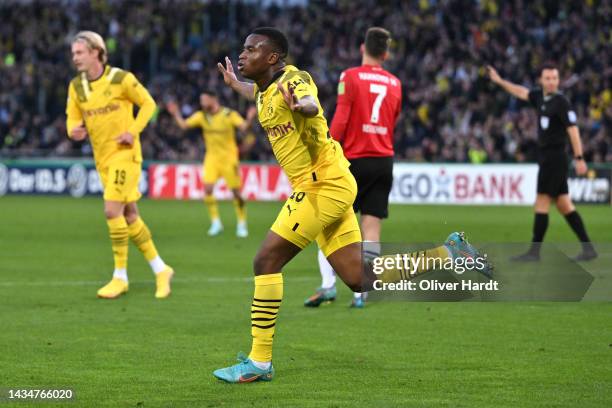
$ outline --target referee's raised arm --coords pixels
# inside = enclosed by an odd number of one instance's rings
[[[529,95],[529,89],[521,85],[515,84],[502,78],[498,73],[495,68],[489,65],[487,68],[488,75],[492,82],[496,83],[500,86],[507,92],[519,99],[526,101],[528,101]]]

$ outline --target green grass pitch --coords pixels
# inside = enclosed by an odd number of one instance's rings
[[[301,304],[319,283],[315,249],[312,245],[286,267],[284,299],[275,336],[274,362],[278,374],[272,383],[230,385],[217,381],[210,372],[234,362],[237,351],[250,351],[249,306],[253,292],[251,262],[263,236],[275,217],[281,203],[248,203],[250,238],[240,241],[233,236],[235,224],[231,203],[221,203],[226,230],[222,237],[208,238],[206,210],[201,202],[142,201],[140,207],[163,258],[177,270],[171,298],[161,301],[154,299],[154,277],[138,251],[131,245],[129,263],[130,293],[114,301],[96,299],[96,290],[111,277],[112,257],[100,198],[76,199],[66,198],[0,197],[0,387],[75,389],[76,400],[67,404],[47,403],[43,406],[92,407],[411,407],[443,407],[612,406],[612,303],[441,303],[377,302],[362,310],[349,310],[350,292],[341,285],[337,302],[312,311]],[[530,238],[532,214],[528,207],[469,207],[391,206],[391,221],[384,224],[383,236],[386,241],[442,241],[452,230],[465,230],[472,241],[524,241]],[[612,210],[608,207],[583,206],[579,208],[594,241],[611,242]],[[574,242],[574,237],[562,218],[554,212],[546,240],[554,242]],[[19,407],[42,405],[19,403]]]

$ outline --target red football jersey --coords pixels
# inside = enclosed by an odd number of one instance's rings
[[[346,69],[340,76],[336,109],[331,125],[330,132],[332,137],[342,143],[345,156],[350,159],[365,157],[386,157],[393,156],[393,139],[395,125],[400,112],[402,99],[401,90],[401,82],[393,75],[380,67],[368,65]]]

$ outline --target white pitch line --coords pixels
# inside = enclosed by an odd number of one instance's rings
[[[7,287],[30,286],[34,287],[43,286],[90,286],[105,284],[108,281],[33,281],[11,281],[5,282],[0,281],[0,287]],[[253,283],[253,277],[236,278],[220,277],[207,277],[209,278],[197,279],[173,279],[172,283],[184,284],[193,283]],[[301,277],[286,278],[284,279],[290,282],[308,282],[321,279],[314,276],[312,277]],[[155,282],[153,278],[150,280],[129,281],[131,285],[152,284]]]

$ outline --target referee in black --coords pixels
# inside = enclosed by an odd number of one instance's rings
[[[596,258],[597,254],[589,238],[581,217],[575,208],[568,193],[568,181],[569,162],[567,152],[567,139],[569,138],[574,155],[575,168],[577,175],[584,175],[587,171],[587,166],[583,157],[583,153],[577,121],[576,113],[571,109],[569,100],[559,92],[559,72],[555,64],[546,64],[541,67],[539,80],[541,87],[530,90],[523,86],[515,84],[503,79],[493,67],[489,66],[487,68],[490,79],[516,98],[529,102],[531,106],[538,110],[538,159],[539,169],[537,183],[537,194],[534,208],[535,214],[531,247],[527,252],[514,258],[517,261],[538,261],[540,257],[540,245],[544,238],[548,223],[548,213],[551,202],[555,203],[558,210],[564,216],[582,244],[582,252],[573,259],[577,261],[586,261]]]

